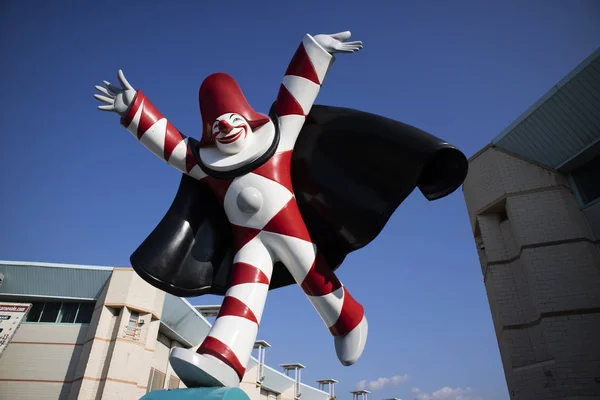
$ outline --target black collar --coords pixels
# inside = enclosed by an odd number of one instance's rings
[[[192,144],[190,147],[193,155],[196,159],[197,163],[204,173],[211,177],[219,179],[231,179],[250,173],[264,164],[273,156],[279,144],[280,138],[280,132],[277,114],[276,115],[274,104],[269,111],[269,115],[274,126],[275,131],[273,140],[270,146],[263,154],[253,161],[235,169],[227,171],[216,171],[203,163],[199,153],[199,142],[191,137],[189,140]]]

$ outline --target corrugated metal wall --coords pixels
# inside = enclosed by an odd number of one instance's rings
[[[109,279],[112,273],[112,268],[86,267],[75,267],[55,266],[40,264],[0,263],[0,272],[4,274],[4,281],[0,289],[0,296],[4,294],[13,295],[24,295],[82,299],[93,300],[97,299],[102,289]]]
[[[514,123],[491,142],[501,148],[556,169],[600,139],[600,48],[575,69]]]

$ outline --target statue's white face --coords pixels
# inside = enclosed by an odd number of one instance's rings
[[[236,154],[243,150],[248,144],[252,138],[252,130],[245,118],[238,114],[232,113],[229,113],[219,116],[212,126],[212,134],[216,145],[219,150],[227,154]]]

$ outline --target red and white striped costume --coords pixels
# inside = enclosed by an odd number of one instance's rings
[[[280,141],[275,154],[265,163],[250,173],[233,179],[218,179],[207,176],[199,167],[186,139],[150,102],[141,91],[137,92],[136,98],[122,124],[153,153],[181,171],[209,185],[221,201],[233,230],[236,254],[234,258],[233,278],[213,327],[197,351],[201,355],[216,358],[235,371],[236,376],[241,380],[253,348],[266,299],[274,263],[280,261],[285,265],[307,296],[333,335],[341,339],[360,324],[367,325],[362,306],[353,299],[337,278],[312,241],[295,200],[290,172],[293,147],[304,122],[315,100],[334,57],[321,47],[310,35],[306,35],[290,63],[280,88],[275,107],[280,130]],[[260,192],[265,201],[259,211],[250,215],[239,210],[236,199],[247,187]],[[357,360],[341,360],[345,364],[350,364]]]

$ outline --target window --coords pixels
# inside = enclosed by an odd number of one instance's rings
[[[92,320],[91,319],[94,309],[95,304],[93,303],[81,303],[80,305],[79,303],[79,308],[75,323],[88,323]]]
[[[139,320],[139,313],[135,311],[132,311],[130,315],[128,327],[133,330],[134,329],[136,328]]]
[[[168,389],[174,389],[179,388],[180,379],[177,377],[173,375],[171,375],[169,379]]]
[[[44,307],[40,320],[40,322],[56,322],[59,313],[61,308],[62,303],[58,302],[47,302]]]
[[[75,323],[86,324],[90,322],[94,307],[94,303],[60,302],[33,302],[30,310],[27,315],[26,322],[43,323]]]
[[[600,199],[600,179],[600,155],[597,156],[582,166],[572,171],[571,174],[572,179],[575,184],[578,194],[580,198],[581,206],[584,207],[597,200]]]
[[[131,311],[129,319],[128,324],[125,329],[125,335],[134,339],[134,341],[137,337],[138,329],[139,316],[139,313],[135,311]]]
[[[75,320],[79,306],[79,304],[75,303],[64,303],[60,314],[60,321],[58,322],[65,323],[73,323]]]
[[[33,302],[31,308],[28,313],[26,318],[26,322],[38,322],[39,320],[44,307],[44,303],[42,302]]]
[[[160,390],[164,388],[165,378],[166,378],[165,374],[158,370],[154,368],[151,368],[150,373],[147,389],[147,393],[156,390]]]

